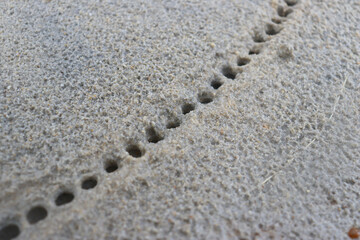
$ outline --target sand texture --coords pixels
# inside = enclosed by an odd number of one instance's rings
[[[360,227],[360,0],[352,0],[63,0],[2,0],[0,4],[0,240],[19,239],[31,240],[100,239],[230,239],[251,240],[284,239],[349,239],[348,232],[351,227]]]

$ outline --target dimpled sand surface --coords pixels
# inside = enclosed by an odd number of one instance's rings
[[[348,239],[349,228],[360,226],[360,3],[356,0],[145,0],[96,0],[22,1],[0,1],[0,239],[161,239]]]

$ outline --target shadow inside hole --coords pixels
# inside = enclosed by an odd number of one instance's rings
[[[1,228],[0,233],[0,239],[3,240],[10,240],[15,238],[20,235],[20,228],[15,224],[9,224]]]
[[[74,194],[70,192],[64,192],[62,193],[56,198],[55,203],[58,207],[59,206],[64,205],[69,203],[73,201],[74,199]]]
[[[33,207],[27,214],[27,219],[30,224],[35,224],[40,221],[46,218],[48,214],[47,210],[44,207],[40,206],[35,206],[37,207]]]
[[[199,94],[198,97],[199,102],[203,104],[207,104],[212,102],[214,97],[213,98],[213,94],[210,92],[203,92]]]
[[[249,64],[251,60],[248,58],[243,57],[239,57],[237,61],[237,65],[239,66],[243,66],[248,64],[248,62]]]
[[[256,55],[261,53],[261,46],[257,45],[253,46],[249,51],[249,55]]]
[[[277,18],[272,18],[271,21],[276,24],[281,24],[282,22],[282,20]]]
[[[86,179],[82,182],[81,188],[82,186],[82,189],[87,190],[91,189],[96,187],[97,183],[97,181],[94,177],[90,177]]]
[[[288,6],[293,6],[297,4],[298,2],[298,0],[284,0]]]
[[[260,53],[259,51],[255,50],[249,50],[249,55],[256,55]]]
[[[211,82],[211,86],[215,89],[218,89],[224,84],[219,80],[216,79]]]
[[[159,141],[163,140],[163,137],[158,133],[157,132],[154,127],[151,127],[146,130],[147,136],[147,138],[148,142],[155,143],[159,142]]]
[[[129,145],[126,149],[126,150],[129,154],[131,156],[135,158],[139,158],[143,156],[143,153],[140,148],[136,145]]]
[[[254,42],[258,43],[262,43],[266,41],[266,36],[264,36],[263,32],[264,31],[258,28],[256,29],[255,29],[252,37]]]
[[[230,79],[234,79],[236,78],[236,74],[238,74],[229,66],[224,66],[222,69],[222,73],[225,77]]]
[[[255,46],[254,48],[253,46],[253,48],[249,50],[249,55],[256,55],[261,53],[261,49]]]
[[[114,172],[118,169],[118,165],[117,162],[113,161],[107,161],[105,165],[105,170],[107,173],[111,173]]]
[[[279,16],[282,17],[286,17],[293,12],[293,10],[289,8],[284,8],[283,6],[279,6],[277,10]]]
[[[195,110],[195,104],[187,103],[186,103],[182,105],[182,112],[184,115],[189,113],[194,110]]]
[[[274,35],[278,34],[281,30],[281,28],[280,27],[273,24],[268,24],[270,23],[266,24],[265,29],[266,34],[270,35]]]
[[[173,121],[169,121],[166,126],[167,129],[173,129],[179,127],[181,123],[180,122],[179,120],[171,120]]]

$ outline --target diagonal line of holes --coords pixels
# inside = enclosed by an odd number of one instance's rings
[[[279,6],[277,10],[278,17],[271,19],[272,23],[266,23],[265,28],[265,33],[270,36],[278,34],[282,29],[281,23],[284,21],[287,16],[293,12],[292,6],[296,5],[299,0],[284,0],[287,6]],[[0,240],[9,240],[18,237],[21,232],[19,225],[14,222],[8,222],[0,225]],[[48,212],[44,206],[40,205],[34,205],[26,214],[26,218],[29,224],[33,225],[47,218]],[[76,198],[73,192],[69,190],[64,190],[55,197],[54,203],[58,207],[71,203]],[[153,126],[146,129],[147,140],[151,143],[157,143],[165,138],[164,136],[157,132]],[[140,148],[137,144],[131,144],[125,148],[129,155],[135,158],[139,158],[143,156],[146,150]],[[81,187],[84,190],[89,190],[95,188],[98,182],[96,176],[90,176],[82,180]],[[212,102],[214,98],[214,94],[209,91],[203,91],[198,94],[197,98],[200,104],[208,104]],[[222,67],[221,72],[226,78],[234,80],[239,72],[240,74],[242,70],[236,70],[230,66],[228,65]],[[104,169],[106,173],[112,173],[118,170],[120,168],[116,160],[109,160],[104,163]],[[188,102],[181,105],[182,114],[185,115],[195,110],[197,104]],[[178,119],[173,119],[166,124],[166,129],[171,129],[179,127],[181,123]],[[251,59],[247,57],[238,57],[236,65],[242,67],[250,63]],[[210,85],[214,90],[218,89],[225,83],[219,79],[215,79],[211,81]],[[253,38],[254,42],[257,43],[265,42],[266,40],[261,33],[254,33]],[[249,55],[260,54],[262,48],[258,45],[254,45],[248,52]]]

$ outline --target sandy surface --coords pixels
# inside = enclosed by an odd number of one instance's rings
[[[286,0],[196,0],[48,1],[0,1],[0,239],[76,239],[349,239],[347,233],[351,227],[360,227],[360,3],[356,0]]]

